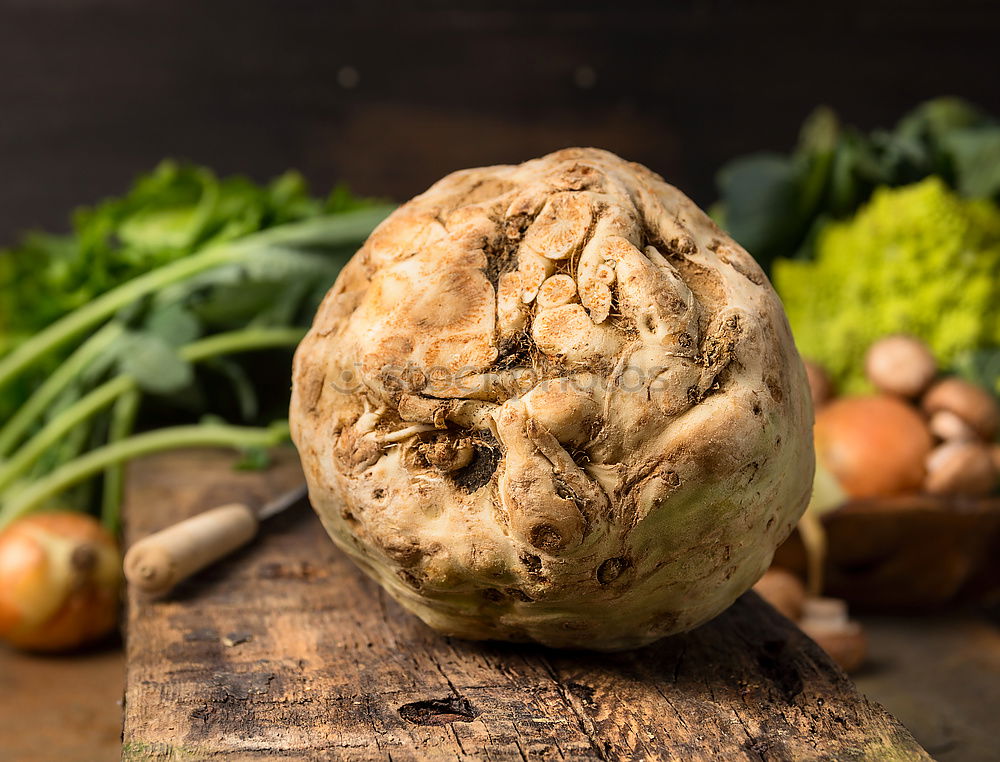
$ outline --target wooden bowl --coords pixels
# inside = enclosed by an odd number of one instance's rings
[[[914,495],[888,499],[852,500],[825,515],[822,521],[827,533],[828,551],[825,567],[824,595],[847,599],[854,608],[884,611],[922,611],[956,604],[993,605],[1000,602],[1000,498],[969,498]],[[797,530],[776,552],[774,564],[805,575],[806,556]]]

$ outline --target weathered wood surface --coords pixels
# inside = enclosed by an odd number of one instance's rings
[[[155,603],[129,592],[124,758],[427,760],[630,759],[673,760],[925,760],[930,758],[885,710],[864,698],[810,641],[751,593],[718,619],[695,631],[636,651],[614,655],[555,651],[523,645],[469,643],[440,637],[395,605],[333,546],[305,504],[271,520],[256,544],[177,590],[173,598]],[[279,465],[263,473],[232,473],[230,455],[208,451],[159,456],[138,463],[131,469],[126,513],[128,541],[221,502],[264,499],[298,480],[297,462],[286,452]]]

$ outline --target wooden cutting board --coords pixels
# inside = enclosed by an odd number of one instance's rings
[[[632,652],[611,654],[559,651],[528,645],[472,643],[441,637],[400,608],[335,548],[305,503],[267,522],[253,545],[177,589],[167,601],[149,601],[132,589],[128,594],[124,759],[467,760],[930,760],[910,734],[880,706],[866,699],[811,641],[751,592],[720,617],[695,631]],[[207,508],[227,502],[264,500],[297,483],[301,475],[293,452],[279,451],[273,467],[263,472],[234,472],[232,454],[210,450],[165,454],[134,463],[130,471],[125,514],[127,543]]]

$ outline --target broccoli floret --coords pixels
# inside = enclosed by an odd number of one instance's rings
[[[857,393],[869,388],[863,376],[863,356],[870,343],[885,334],[909,333],[927,341],[942,367],[949,369],[964,352],[1000,346],[1000,209],[989,200],[965,200],[952,193],[938,177],[932,177],[911,186],[878,190],[851,220],[829,224],[820,233],[815,261],[776,260],[773,273],[775,285],[783,300],[801,354],[824,365],[836,379],[843,393]]]

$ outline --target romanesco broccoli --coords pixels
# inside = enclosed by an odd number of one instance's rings
[[[931,177],[911,186],[879,189],[851,220],[830,224],[820,232],[815,261],[776,260],[773,273],[775,285],[783,300],[801,354],[824,365],[837,380],[842,392],[855,393],[868,389],[863,373],[863,355],[874,339],[890,333],[909,333],[927,341],[943,368],[950,368],[963,353],[979,349],[1000,347],[1000,209],[989,200],[965,200],[952,193],[938,177]]]

